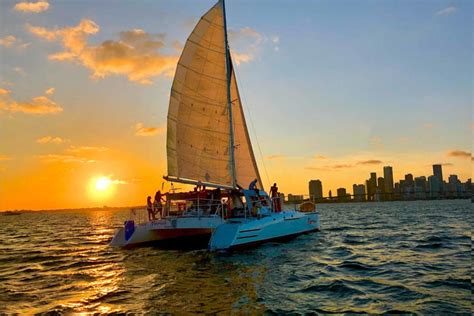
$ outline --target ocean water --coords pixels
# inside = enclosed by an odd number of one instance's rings
[[[26,213],[19,216],[0,216],[0,314],[71,313],[133,313],[152,312],[179,313],[183,312],[272,314],[287,313],[353,313],[411,312],[423,314],[472,313],[471,231],[474,221],[470,201],[436,201],[319,205],[322,228],[321,232],[301,236],[287,243],[269,243],[261,247],[227,255],[215,255],[202,250],[168,250],[152,247],[124,250],[107,247],[115,228],[121,225],[128,215],[127,211],[98,210],[94,211],[63,211]]]

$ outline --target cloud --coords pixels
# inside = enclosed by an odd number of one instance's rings
[[[469,158],[473,157],[472,156],[470,152],[459,150],[452,150],[447,152],[447,156],[452,157]]]
[[[12,92],[10,90],[6,89],[0,88],[0,96],[3,96],[8,95]]]
[[[374,165],[381,164],[382,162],[381,160],[369,159],[371,160],[366,160],[357,162],[357,165]]]
[[[44,162],[49,163],[59,162],[64,163],[91,163],[96,161],[87,158],[75,156],[73,155],[53,154],[49,154],[47,155],[42,155],[38,156],[39,159]]]
[[[108,150],[109,148],[101,146],[76,146],[72,145],[74,146],[70,146],[66,151],[70,153],[84,153],[99,152],[103,152]]]
[[[54,94],[55,90],[55,88],[51,87],[52,88],[48,88],[45,92],[46,95],[50,95]]]
[[[261,49],[262,44],[268,39],[255,30],[249,27],[245,27],[238,30],[233,30],[231,29],[228,31],[229,35],[229,39],[232,44],[231,52],[232,58],[236,65],[240,65],[242,63],[247,63],[253,61],[259,53]]]
[[[62,112],[64,109],[53,101],[44,96],[34,97],[30,102],[19,102],[12,100],[6,101],[0,105],[0,109],[14,113],[19,112],[27,114],[37,115],[56,114]]]
[[[353,166],[354,165],[346,164],[337,164],[333,165],[327,166],[327,168],[334,169],[341,169],[352,168]]]
[[[430,129],[434,128],[434,124],[432,123],[426,123],[421,126],[425,129]]]
[[[0,39],[0,46],[3,46],[9,48],[14,47],[18,50],[22,50],[28,47],[31,43],[22,43],[24,42],[20,39],[12,35],[8,35],[3,38]]]
[[[454,6],[449,6],[437,12],[436,13],[437,16],[444,16],[454,14],[457,10],[458,12],[458,8]]]
[[[49,4],[48,2],[44,0],[39,0],[41,1],[33,2],[20,2],[15,5],[14,9],[18,11],[33,13],[39,13],[45,11],[49,8]]]
[[[11,47],[15,42],[17,40],[15,36],[11,35],[9,35],[1,39],[0,40],[0,45],[6,47]]]
[[[110,179],[110,183],[115,184],[129,184],[129,182],[125,181],[126,180],[114,179]]]
[[[455,164],[451,163],[441,163],[442,166],[452,166]]]
[[[9,156],[0,154],[0,161],[12,160],[10,159],[13,159]]]
[[[329,170],[327,168],[319,167],[309,166],[304,167],[305,170],[318,171],[325,171]]]
[[[328,159],[328,157],[323,155],[317,155],[315,158],[319,160],[324,160]]]
[[[242,53],[242,54],[232,50],[231,52],[232,56],[232,60],[234,61],[236,65],[240,65],[242,63],[246,63],[250,62],[254,59],[253,55],[249,54]]]
[[[163,75],[172,77],[178,60],[178,55],[164,55],[159,52],[165,46],[163,34],[150,34],[140,29],[121,32],[117,41],[107,40],[96,46],[88,44],[88,37],[97,34],[101,28],[92,20],[84,19],[76,26],[59,29],[50,29],[28,25],[27,27],[30,32],[38,37],[48,41],[61,41],[64,50],[48,56],[50,60],[75,63],[83,66],[91,70],[91,78],[99,79],[114,75],[120,75],[127,76],[128,80],[142,84],[152,84],[152,78]]]
[[[67,140],[64,139],[60,137],[46,136],[45,136],[37,139],[36,142],[42,144],[50,143],[59,144],[66,142]]]
[[[164,127],[145,127],[143,123],[137,123],[135,126],[135,135],[138,136],[151,136],[159,134],[163,134],[166,132],[166,128]]]

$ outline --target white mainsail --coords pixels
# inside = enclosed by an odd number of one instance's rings
[[[252,179],[258,178],[258,186],[262,187],[246,124],[229,52],[226,46],[225,12],[223,2],[219,1],[200,20],[187,40],[177,67],[171,91],[167,125],[167,142],[168,180],[185,180],[190,183],[199,182],[214,184],[218,186],[234,187],[238,185],[245,187]]]

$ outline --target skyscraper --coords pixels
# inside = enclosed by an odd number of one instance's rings
[[[391,199],[393,194],[393,188],[394,184],[393,177],[393,170],[391,166],[386,166],[383,168],[384,176],[384,181],[386,197],[387,199]]]
[[[348,197],[346,191],[346,189],[344,188],[338,188],[337,191],[337,197],[339,202],[343,202],[347,201]]]
[[[353,199],[356,201],[360,201],[358,202],[365,201],[366,199],[366,193],[365,186],[362,184],[356,185],[358,184],[354,184],[353,187]]]
[[[437,164],[433,165],[433,175],[439,179],[441,183],[443,182],[442,165],[440,164]]]
[[[439,188],[437,192],[440,194],[442,193],[443,189],[443,182],[444,182],[443,178],[442,169],[442,165],[440,164],[437,164],[433,165],[433,173],[434,177],[438,183],[434,185],[434,187]]]
[[[377,177],[375,172],[373,172],[370,174],[370,178],[371,179],[367,180],[367,197],[369,201],[373,201],[374,199],[377,187]]]
[[[320,180],[310,180],[309,183],[309,192],[310,200],[314,201],[317,200],[322,200],[323,196],[322,183]]]

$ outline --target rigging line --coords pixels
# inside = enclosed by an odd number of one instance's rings
[[[241,92],[245,91],[245,87],[243,86],[238,74],[236,70],[237,66],[233,68],[234,71],[238,86],[242,87],[242,89],[239,89],[242,96],[243,100],[246,105],[241,104],[241,106],[246,108],[249,115],[249,117],[252,129],[257,145],[261,159],[263,165],[266,178],[268,184],[270,185],[271,183],[269,179],[269,175],[266,166],[263,154],[261,148],[254,125],[250,109],[250,106],[246,99],[245,94]]]

